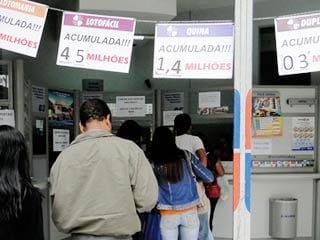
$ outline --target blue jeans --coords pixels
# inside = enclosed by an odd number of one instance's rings
[[[162,240],[177,240],[179,237],[179,240],[196,240],[198,239],[199,227],[199,220],[197,212],[197,210],[192,210],[181,214],[167,215],[162,215],[161,218],[160,225]]]
[[[210,229],[209,220],[209,212],[207,212],[205,213],[197,215],[199,216],[200,223],[199,234],[198,240],[213,240],[213,236]]]

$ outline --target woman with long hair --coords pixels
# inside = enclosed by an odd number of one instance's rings
[[[213,182],[213,176],[211,172],[203,166],[195,156],[189,152],[178,148],[175,142],[175,137],[169,128],[163,126],[155,129],[151,146],[151,153],[150,160],[154,166],[154,170],[158,180],[159,186],[159,197],[157,207],[161,215],[160,227],[161,231],[162,240],[197,240],[199,231],[199,219],[197,213],[197,206],[200,202],[194,177],[199,177],[205,182]]]
[[[19,240],[23,239],[42,240],[44,239],[43,232],[43,225],[42,210],[41,206],[42,196],[39,190],[33,186],[31,180],[29,172],[29,162],[25,140],[22,134],[13,127],[5,125],[0,125],[0,239],[11,240]]]

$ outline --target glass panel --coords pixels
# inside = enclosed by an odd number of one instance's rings
[[[8,100],[9,81],[9,77],[8,66],[6,65],[0,65],[0,100]]]

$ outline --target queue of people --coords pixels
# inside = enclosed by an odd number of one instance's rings
[[[174,132],[164,126],[156,127],[153,136],[148,160],[141,146],[141,127],[132,120],[125,121],[115,136],[112,132],[111,110],[103,100],[89,99],[80,106],[80,121],[79,126],[81,133],[57,158],[50,171],[50,194],[52,202],[52,218],[58,230],[70,234],[67,240],[87,240],[92,239],[115,240],[150,240],[143,233],[145,222],[143,213],[156,210],[161,215],[159,229],[162,240],[213,240],[212,227],[212,218],[217,199],[211,201],[206,195],[206,185],[212,183],[216,177],[224,173],[216,162],[214,166],[208,161],[206,149],[200,137],[191,135],[192,124],[189,114],[179,114],[174,121]],[[10,126],[0,126],[0,238],[9,240],[24,239],[44,240],[41,204],[42,197],[40,191],[32,185],[28,165],[28,156],[25,141],[21,133]]]

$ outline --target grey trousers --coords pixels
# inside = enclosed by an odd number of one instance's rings
[[[82,234],[72,234],[70,237],[62,239],[63,240],[132,240],[132,238],[130,237],[120,237],[102,236],[98,236]]]

